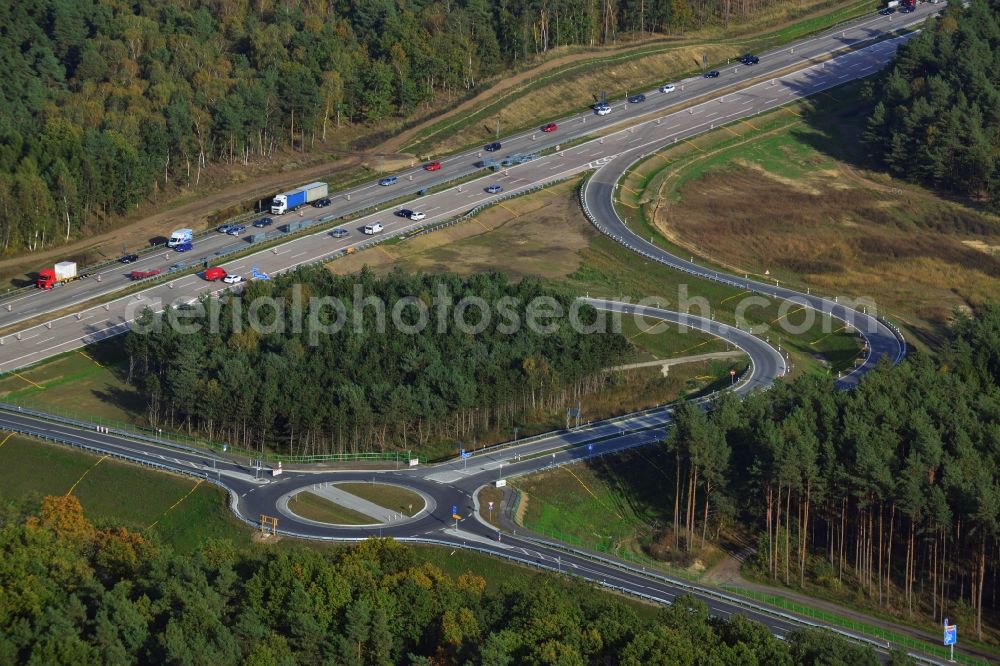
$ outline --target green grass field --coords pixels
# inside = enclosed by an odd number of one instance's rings
[[[414,515],[423,509],[425,504],[420,495],[403,487],[382,483],[338,483],[337,488],[385,508],[410,516]]]
[[[225,493],[216,487],[187,477],[158,472],[65,447],[15,435],[9,438],[0,449],[0,466],[5,472],[5,481],[0,486],[0,501],[7,503],[34,502],[47,495],[62,495],[72,490],[80,501],[86,516],[94,522],[111,521],[139,529],[148,529],[181,551],[190,551],[209,538],[228,538],[239,544],[249,543],[250,532],[227,511]]]
[[[511,484],[524,494],[523,523],[528,529],[588,548],[621,556],[646,565],[662,567],[680,575],[696,576],[714,561],[719,552],[712,547],[705,548],[704,561],[661,563],[649,556],[646,549],[672,520],[672,504],[663,499],[673,491],[673,462],[665,448],[659,445],[639,448],[619,455],[602,457],[588,462],[516,479]]]
[[[302,492],[293,495],[289,502],[288,507],[290,511],[304,518],[325,523],[343,525],[368,525],[378,523],[379,521],[362,513],[342,506],[310,492]]]

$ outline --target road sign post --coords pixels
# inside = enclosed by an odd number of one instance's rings
[[[950,648],[950,653],[949,662],[954,663],[954,647],[957,642],[957,625],[949,625],[948,618],[944,618],[943,644]]]

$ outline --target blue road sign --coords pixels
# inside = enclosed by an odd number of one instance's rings
[[[471,457],[471,452],[466,452],[463,450],[460,455],[461,459],[466,459]]]
[[[944,627],[943,642],[945,646],[951,646],[957,644],[957,625],[947,625],[946,623]]]
[[[458,513],[458,509],[457,505],[453,505],[452,508],[452,515],[456,515]]]
[[[588,444],[588,451],[592,451],[593,450],[593,446],[592,444]]]

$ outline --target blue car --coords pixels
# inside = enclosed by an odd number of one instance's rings
[[[274,221],[270,218],[266,217],[257,220],[253,222],[253,226],[257,228],[263,228],[271,225]]]
[[[230,224],[223,224],[216,229],[220,233],[228,234],[232,228],[234,226]]]
[[[247,227],[244,225],[232,225],[227,233],[230,235],[237,236],[245,232]]]
[[[379,180],[378,183],[381,186],[389,186],[395,184],[397,181],[397,177],[393,176],[389,176],[391,177],[386,177]]]
[[[502,192],[502,187],[497,184],[493,184],[488,186],[485,191],[491,194],[496,194]]]

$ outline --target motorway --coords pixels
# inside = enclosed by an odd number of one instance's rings
[[[320,471],[287,469],[275,477],[272,469],[256,469],[251,461],[93,427],[7,405],[0,405],[0,429],[35,436],[168,471],[199,477],[227,489],[232,510],[245,522],[256,526],[262,515],[279,517],[279,533],[312,539],[359,540],[375,536],[472,548],[526,564],[571,573],[612,589],[636,594],[661,603],[670,603],[677,595],[689,592],[705,601],[716,616],[742,613],[767,624],[780,637],[802,625],[796,618],[753,608],[748,602],[648,572],[633,569],[586,553],[562,549],[517,532],[502,533],[479,518],[476,494],[481,487],[497,481],[661,441],[670,420],[670,408],[661,408],[538,437],[520,444],[494,447],[474,454],[471,459],[399,470]],[[429,500],[426,507],[413,517],[370,526],[332,526],[300,518],[287,509],[288,498],[299,492],[318,489],[326,483],[376,481],[410,487]],[[754,335],[703,318],[629,304],[588,299],[598,309],[636,312],[647,318],[686,325],[723,338],[748,354],[752,365],[733,389],[739,395],[765,388],[785,371],[784,359],[774,348]]]
[[[572,573],[602,585],[664,603],[687,590],[706,601],[715,615],[744,614],[762,622],[779,636],[808,622],[719,593],[521,534],[499,532],[479,519],[475,499],[477,489],[498,480],[660,441],[671,418],[667,409],[652,410],[477,453],[471,459],[399,470],[355,471],[286,470],[279,477],[252,467],[249,461],[53,418],[0,403],[0,427],[123,458],[160,469],[196,476],[227,489],[234,513],[252,525],[263,515],[278,517],[281,533],[313,539],[357,540],[376,535],[468,547],[529,564]],[[446,220],[494,198],[483,192],[487,183],[500,182],[509,194],[587,171],[594,172],[581,196],[589,218],[601,230],[638,253],[681,270],[798,303],[850,323],[866,338],[869,350],[865,365],[842,382],[848,387],[882,355],[897,362],[906,351],[902,338],[881,322],[840,302],[725,275],[678,258],[645,243],[619,218],[612,201],[614,185],[631,163],[661,147],[868,74],[885,64],[905,35],[871,45],[767,79],[767,73],[783,71],[853,43],[876,38],[904,24],[900,16],[871,18],[762,56],[760,66],[724,68],[723,80],[691,79],[679,82],[675,94],[651,94],[646,104],[615,105],[610,116],[580,115],[561,120],[558,138],[531,131],[503,141],[508,152],[534,150],[607,129],[606,135],[490,176],[405,203],[407,207],[429,213],[422,225]],[[192,301],[202,294],[219,291],[219,286],[188,276],[90,308],[85,308],[0,338],[0,371],[8,371],[126,330],[140,309]],[[373,526],[337,527],[299,519],[283,508],[290,495],[328,482],[374,480],[409,486],[432,500],[416,517]],[[591,299],[595,307],[688,325],[729,341],[750,355],[751,367],[733,390],[740,394],[764,388],[787,371],[782,355],[760,337],[708,319],[630,304]],[[381,219],[391,233],[418,225],[384,213],[353,220],[350,238],[338,242],[321,231],[224,265],[229,272],[248,272],[251,265],[272,273],[321,260],[364,242],[356,230],[372,219]],[[446,158],[444,172],[404,171],[397,190],[370,185],[337,195],[335,205],[312,215],[340,214],[352,206],[369,206],[475,170],[476,150]],[[46,293],[35,292],[2,304],[11,306],[0,315],[0,327],[104,294],[117,279],[112,273],[107,279],[90,278]],[[199,240],[198,255],[233,239],[220,236]],[[156,255],[119,272],[177,260]],[[925,4],[906,19],[917,22],[936,9]],[[685,110],[669,112],[671,105],[703,99]],[[719,86],[744,85],[741,89],[712,96]],[[453,521],[452,506],[463,518]],[[610,126],[631,119],[618,130]]]
[[[871,73],[881,68],[904,37],[884,41],[865,48],[858,46],[920,22],[938,9],[926,3],[909,15],[866,17],[786,47],[761,54],[758,66],[724,66],[718,79],[690,78],[675,82],[676,91],[665,94],[652,90],[641,104],[614,103],[607,117],[586,112],[558,120],[559,130],[550,134],[534,130],[503,138],[504,150],[491,154],[476,148],[445,157],[441,171],[429,172],[418,166],[397,174],[398,184],[384,188],[371,183],[331,195],[333,205],[276,218],[276,226],[290,219],[336,218],[361,210],[368,210],[419,191],[483,171],[475,165],[484,158],[554,149],[561,144],[605,132],[603,136],[484,177],[406,202],[404,206],[427,213],[427,219],[416,223],[393,215],[391,209],[352,220],[349,238],[335,239],[325,232],[301,234],[276,247],[221,265],[230,273],[249,275],[253,266],[271,274],[332,257],[373,241],[359,232],[370,221],[382,221],[389,235],[438,224],[491,201],[603,166],[624,156],[647,153],[669,141],[680,141],[725,123],[745,118]],[[7,372],[121,332],[144,306],[160,311],[167,304],[190,301],[205,293],[221,290],[217,285],[190,274],[99,306],[84,309],[81,304],[111,295],[127,286],[126,275],[133,270],[168,269],[179,261],[189,266],[213,260],[215,253],[240,244],[252,251],[251,240],[211,232],[197,239],[193,251],[181,254],[164,250],[142,255],[140,261],[126,265],[117,264],[95,271],[90,277],[46,291],[28,289],[0,301],[0,329],[8,330],[26,320],[44,321],[0,337],[0,372]],[[485,192],[486,185],[500,183],[505,192],[498,196]],[[700,101],[692,107],[670,113],[670,109]],[[269,241],[282,236],[280,230],[267,233]],[[842,54],[822,63],[831,52]],[[720,89],[734,91],[719,96]]]

